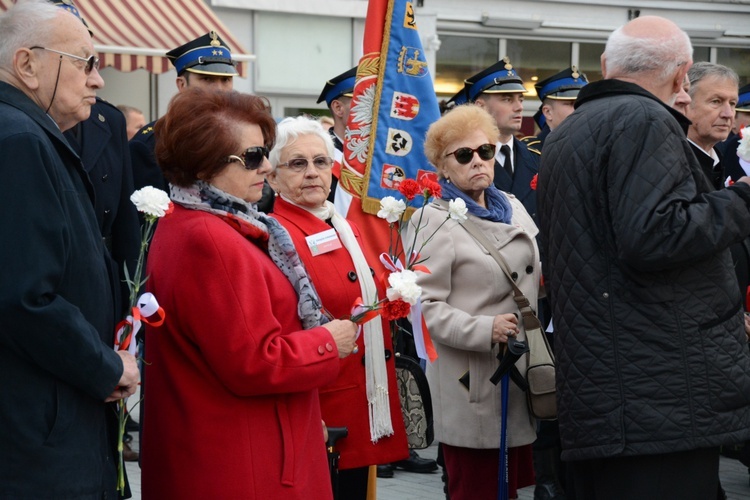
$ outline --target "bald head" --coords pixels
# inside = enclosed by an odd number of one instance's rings
[[[681,87],[685,74],[692,63],[692,46],[686,33],[670,20],[655,16],[644,16],[633,20],[613,32],[608,39],[602,59],[602,69],[605,79],[619,79],[636,83],[669,104]]]

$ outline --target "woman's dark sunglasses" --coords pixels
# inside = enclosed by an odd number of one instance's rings
[[[262,146],[248,147],[244,152],[239,155],[231,155],[226,158],[226,163],[239,162],[248,170],[256,170],[262,166],[263,160],[264,158],[268,158],[269,154],[269,149]]]
[[[480,146],[474,149],[467,147],[459,148],[450,153],[446,154],[446,157],[452,155],[454,156],[457,162],[463,165],[469,163],[472,159],[475,152],[476,152],[481,160],[489,160],[495,157],[496,145],[487,143]]]

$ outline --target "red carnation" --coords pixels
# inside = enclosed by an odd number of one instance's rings
[[[535,174],[532,179],[530,183],[530,186],[532,190],[536,190],[537,188],[537,184],[538,174]]]
[[[399,183],[398,188],[399,192],[405,196],[409,201],[413,200],[415,196],[421,194],[422,190],[419,184],[416,180],[412,179],[406,179]]]
[[[424,193],[425,198],[433,197],[440,198],[442,194],[442,189],[439,183],[432,180],[426,175],[419,180],[419,183]]]
[[[410,311],[411,305],[401,299],[398,299],[393,301],[387,301],[383,304],[381,314],[383,318],[389,321],[407,317]]]

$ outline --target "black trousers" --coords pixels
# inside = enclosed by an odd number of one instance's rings
[[[360,468],[341,470],[339,472],[339,483],[338,496],[333,496],[338,500],[366,500],[367,496],[368,482],[369,467],[362,467]]]
[[[577,500],[715,500],[717,495],[719,472],[719,447],[656,455],[620,457],[568,462]]]

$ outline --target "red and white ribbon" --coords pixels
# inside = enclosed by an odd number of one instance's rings
[[[154,295],[150,293],[144,293],[138,299],[130,314],[122,321],[117,325],[114,344],[114,350],[126,350],[135,356],[136,352],[136,342],[131,341],[140,329],[143,323],[153,326],[160,326],[165,321],[165,312],[159,305]],[[130,331],[124,339],[122,337],[127,326],[131,326]]]

